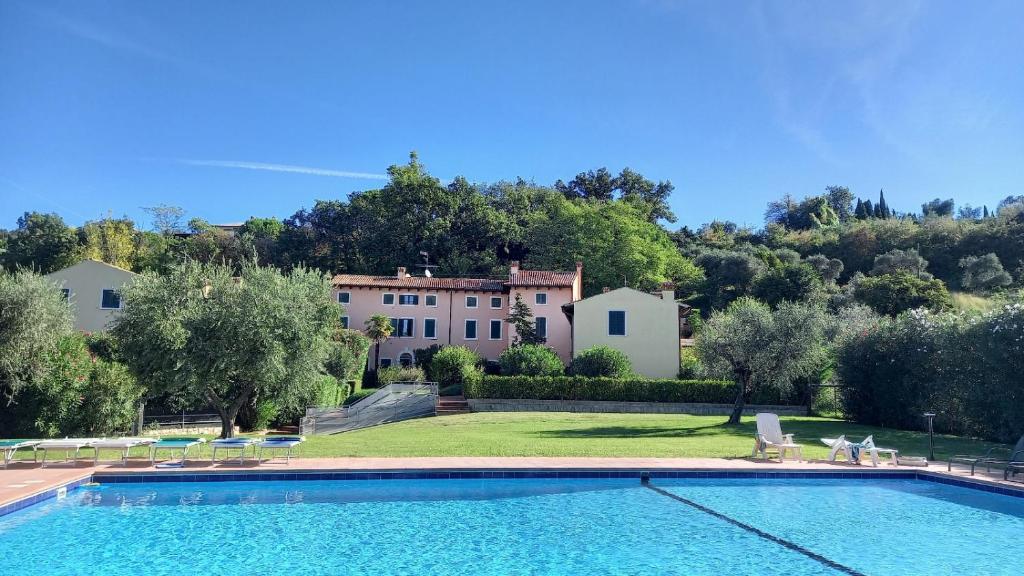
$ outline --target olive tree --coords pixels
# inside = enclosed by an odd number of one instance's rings
[[[735,380],[736,392],[733,410],[727,422],[731,424],[739,423],[747,398],[763,387],[787,387],[797,378],[810,375],[822,366],[825,354],[824,337],[824,313],[817,308],[803,303],[781,302],[774,312],[767,304],[745,297],[734,301],[725,311],[716,311],[707,322],[695,342],[697,352],[702,362],[713,375]]]
[[[73,324],[70,306],[61,296],[57,284],[37,274],[24,269],[10,273],[0,271],[0,391],[9,406],[15,399],[16,393],[25,386],[39,383],[44,379],[50,366],[48,359],[57,351],[60,340],[71,333]]]
[[[206,403],[216,409],[222,420],[222,437],[232,437],[236,417],[245,403],[258,397],[270,399],[282,407],[293,406],[308,396],[319,383],[329,351],[331,336],[339,316],[339,305],[331,299],[328,278],[312,270],[296,268],[286,275],[276,269],[245,262],[235,277],[230,266],[189,261],[173,266],[165,276],[145,272],[123,290],[124,313],[111,329],[120,346],[121,357],[147,386],[149,398],[171,391],[195,403]]]

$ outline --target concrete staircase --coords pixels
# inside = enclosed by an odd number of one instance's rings
[[[436,408],[436,416],[471,413],[470,407],[464,396],[439,396]]]

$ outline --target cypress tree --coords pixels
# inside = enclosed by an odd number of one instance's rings
[[[875,214],[874,208],[872,203],[869,198],[864,201],[864,210],[867,218],[872,218]]]
[[[989,212],[987,206],[988,205],[983,205],[983,218],[987,219],[988,217],[989,219]]]
[[[884,198],[884,191],[880,189],[879,199],[878,203],[876,207],[876,216],[883,219],[887,219],[891,217],[891,213]]]
[[[862,200],[858,197],[854,213],[856,219],[862,220],[866,218],[866,214],[864,210],[864,205]]]

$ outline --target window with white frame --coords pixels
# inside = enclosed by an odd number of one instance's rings
[[[489,340],[501,340],[502,336],[502,325],[503,321],[499,319],[491,319],[489,327]]]
[[[466,308],[478,308],[478,296],[466,296],[465,301]]]
[[[350,304],[350,292],[338,292],[338,302],[342,304]]]
[[[399,305],[406,306],[413,306],[418,305],[419,301],[419,295],[415,294],[401,294],[398,301]]]
[[[113,289],[103,289],[101,292],[101,299],[100,308],[105,309],[121,309],[121,303],[120,296],[117,290]]]
[[[397,335],[398,329],[398,319],[396,318],[389,318],[390,323],[392,328],[392,336],[393,336]]]
[[[341,327],[345,329],[349,329],[349,316],[341,316],[340,319]]]
[[[432,318],[424,318],[423,337],[429,339],[437,339],[436,328],[436,319]]]
[[[397,328],[395,331],[394,336],[400,338],[410,338],[414,337],[415,318],[398,318]]]
[[[71,290],[67,288],[63,288],[59,291],[61,292],[61,296],[64,301],[68,301],[70,297],[71,293]]]
[[[469,340],[477,340],[477,320],[473,319],[466,319],[465,324],[464,339]]]
[[[425,297],[425,306],[430,307],[437,307],[437,294],[426,294]]]
[[[490,298],[490,308],[495,309],[500,309],[502,306],[502,298],[499,296],[495,296]]]
[[[607,332],[609,336],[625,336],[627,332],[626,321],[626,312],[622,310],[608,310],[608,327]]]
[[[414,362],[413,355],[409,352],[404,352],[400,354],[398,360],[400,365],[404,368],[408,368],[412,367]]]
[[[547,293],[540,292],[535,294],[535,304],[540,305],[547,305]]]
[[[535,330],[538,336],[542,338],[547,338],[547,317],[535,317]]]
[[[380,358],[379,361],[379,367],[382,369],[390,367],[392,364],[392,360],[389,358]]]
[[[394,305],[395,301],[395,293],[384,293],[382,296],[382,305]]]

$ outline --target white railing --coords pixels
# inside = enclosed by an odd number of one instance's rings
[[[430,382],[396,382],[383,387],[372,394],[351,405],[332,409],[312,408],[307,410],[307,416],[301,420],[302,433],[307,434],[332,434],[408,419],[436,414],[437,384]]]

